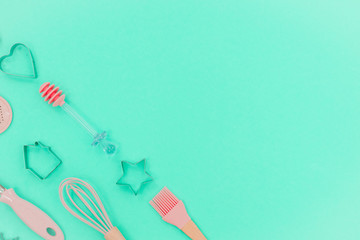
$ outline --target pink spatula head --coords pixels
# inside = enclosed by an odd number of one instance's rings
[[[0,96],[0,134],[4,132],[10,125],[12,120],[12,116],[13,116],[11,107],[10,106],[6,100]]]
[[[10,206],[22,221],[30,228],[36,233],[43,238],[49,240],[64,240],[64,235],[59,227],[47,214],[31,203],[21,198],[17,195],[13,189],[7,189],[0,185],[0,201]]]

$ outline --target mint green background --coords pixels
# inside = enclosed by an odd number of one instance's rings
[[[79,177],[91,183],[102,197],[112,220],[128,239],[182,240],[187,238],[174,227],[164,223],[147,202],[166,184],[178,197],[184,200],[190,214],[209,239],[304,240],[360,240],[360,149],[360,67],[360,29],[359,0],[282,0],[174,1],[170,0],[146,1],[109,0],[105,1],[3,0],[0,4],[0,55],[7,54],[12,44],[22,41],[33,50],[39,76],[37,80],[16,80],[0,73],[0,95],[7,99],[13,108],[14,118],[12,125],[0,138],[0,183],[7,187],[14,187],[18,194],[40,206],[60,224],[68,239],[102,239],[101,235],[72,217],[61,205],[57,191],[60,180],[72,176]],[[110,130],[111,137],[121,145],[121,153],[114,159],[108,160],[99,149],[91,149],[89,136],[65,113],[44,103],[38,93],[38,87],[45,81],[54,82],[65,91],[69,103],[100,129]],[[64,165],[46,181],[41,182],[23,168],[22,145],[40,140],[49,145],[63,158]],[[147,185],[138,197],[134,197],[128,189],[114,185],[121,175],[120,160],[139,161],[145,156],[148,160],[148,169],[155,181]],[[18,236],[22,239],[40,239],[25,226],[5,204],[0,204],[0,231],[5,232],[7,237]]]

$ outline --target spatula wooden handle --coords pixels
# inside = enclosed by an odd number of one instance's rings
[[[208,240],[205,237],[196,225],[192,220],[189,220],[181,230],[188,236],[193,240]]]

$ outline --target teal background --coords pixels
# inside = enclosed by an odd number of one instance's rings
[[[7,99],[13,108],[14,118],[11,127],[0,136],[0,183],[8,188],[13,187],[19,195],[38,205],[58,222],[68,239],[102,239],[101,235],[73,217],[62,207],[57,194],[60,180],[72,176],[84,179],[96,188],[108,210],[112,222],[119,227],[127,239],[187,239],[180,231],[164,222],[147,202],[165,185],[184,201],[190,214],[209,239],[304,240],[360,240],[360,149],[360,106],[359,97],[360,55],[359,1],[351,0],[280,0],[174,1],[170,0],[142,1],[109,0],[105,1],[3,0],[0,4],[0,55],[6,55],[13,43],[20,42],[27,44],[33,52],[39,76],[37,80],[15,79],[0,73],[0,95]],[[68,102],[98,129],[109,130],[109,135],[120,144],[120,154],[110,160],[98,149],[91,149],[89,135],[59,108],[53,108],[43,102],[37,88],[46,80],[61,87],[66,94]],[[41,182],[24,169],[22,146],[37,140],[50,145],[63,160],[63,164],[48,180]],[[114,185],[122,174],[120,160],[136,161],[148,158],[148,170],[155,180],[144,187],[136,198],[127,188]],[[5,204],[0,204],[0,230],[8,237],[18,236],[22,239],[40,239],[25,226]]]

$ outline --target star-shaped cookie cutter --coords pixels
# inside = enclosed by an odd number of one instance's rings
[[[23,149],[24,151],[24,155],[25,169],[29,170],[32,173],[41,180],[45,180],[46,179],[62,164],[62,160],[52,151],[51,147],[45,145],[38,141],[37,140],[34,144],[26,145],[25,144]],[[34,169],[30,167],[29,162],[29,150],[32,148],[39,148],[39,147],[43,149],[48,151],[48,152],[58,163],[49,173],[44,176],[43,176],[40,174]]]
[[[127,161],[122,161],[121,164],[123,172],[123,174],[120,178],[116,183],[118,185],[124,186],[128,186],[132,192],[133,192],[135,196],[138,194],[141,189],[143,185],[149,182],[153,181],[153,177],[146,171],[146,159],[143,159],[138,162],[134,163]],[[122,183],[120,182],[123,177],[124,177],[125,173],[125,169],[124,165],[127,164],[132,166],[136,166],[143,162],[144,172],[150,179],[146,180],[141,182],[139,187],[136,189],[133,188],[132,184],[126,183]]]

